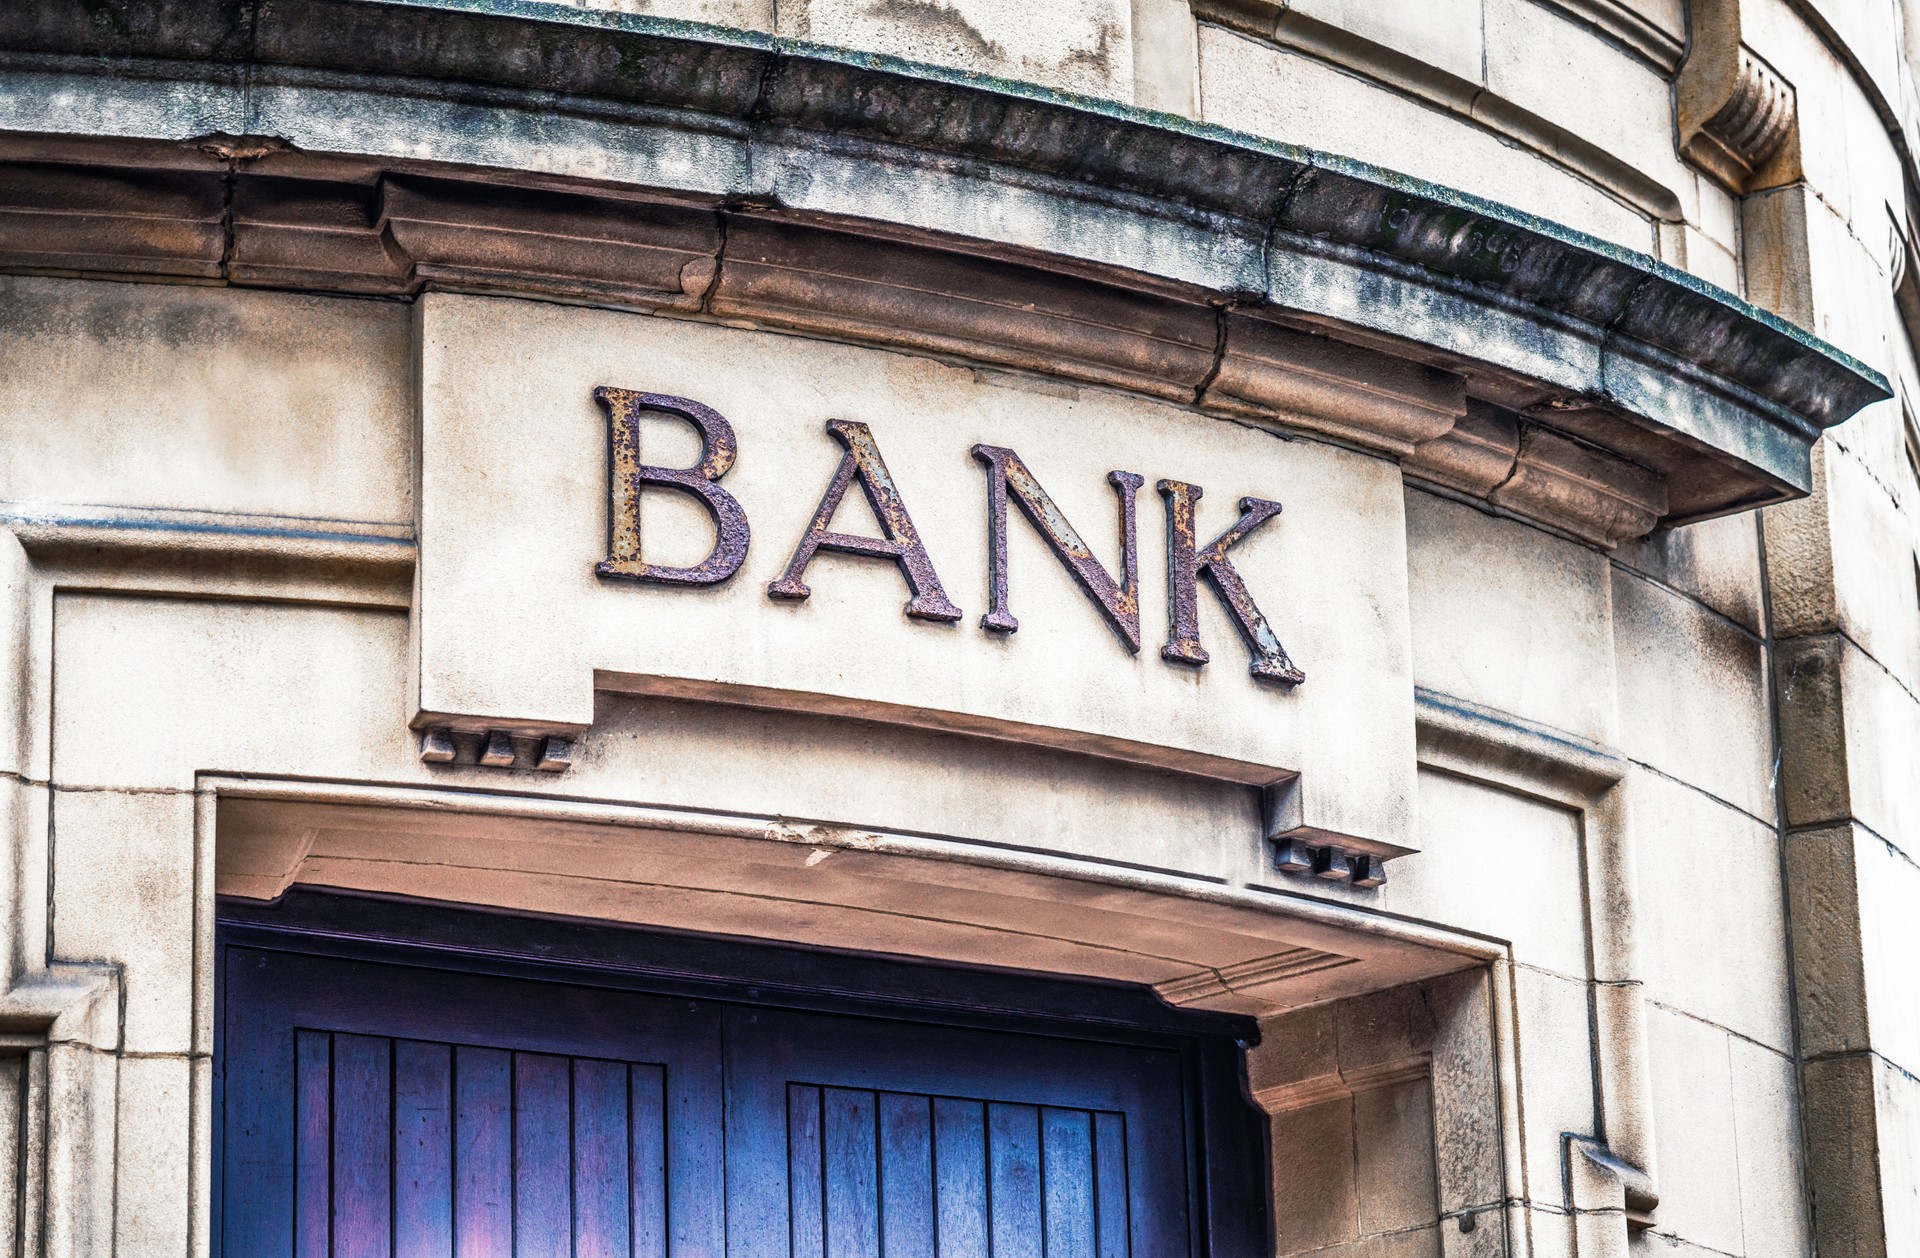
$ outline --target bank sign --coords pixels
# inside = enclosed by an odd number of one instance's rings
[[[609,418],[609,555],[595,567],[600,576],[673,586],[706,587],[732,580],[747,561],[752,533],[747,509],[720,482],[736,461],[739,441],[730,422],[715,409],[688,398],[603,386],[593,391]],[[811,596],[806,572],[822,550],[894,564],[910,594],[903,610],[907,617],[936,622],[959,622],[965,613],[951,600],[869,424],[830,418],[824,428],[843,450],[816,508],[767,594],[775,600],[804,601]],[[1115,494],[1121,579],[1117,581],[1014,449],[980,443],[969,451],[985,471],[985,538],[989,576],[984,631],[1013,634],[1021,625],[1009,607],[1009,513],[1014,504],[1131,654],[1141,649],[1137,499],[1144,477],[1117,469],[1105,475]],[[1195,519],[1202,486],[1163,478],[1156,483],[1166,516],[1167,637],[1160,654],[1169,663],[1199,667],[1211,658],[1201,642],[1196,603],[1202,577],[1218,596],[1250,651],[1253,677],[1290,685],[1304,680],[1256,603],[1228,552],[1282,512],[1281,503],[1251,496],[1239,499],[1239,519],[1203,546],[1196,540]],[[710,515],[715,540],[703,559],[689,567],[647,563],[641,552],[641,501],[646,486],[686,493]],[[643,414],[675,416],[692,426],[701,441],[698,462],[682,468],[647,464],[641,455]],[[836,531],[833,525],[853,485],[858,486],[881,536]]]
[[[498,298],[430,293],[416,306],[420,429],[414,724],[578,734],[590,750],[597,711],[626,700],[769,709],[1023,745],[1248,786],[1301,782],[1312,827],[1395,842],[1409,830],[1413,730],[1403,482],[1393,462],[1141,396],[753,329]]]

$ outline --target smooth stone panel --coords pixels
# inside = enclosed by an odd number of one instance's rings
[[[1131,0],[1054,0],[1039,6],[1018,0],[787,0],[777,7],[780,31],[817,42],[888,54],[911,60],[1044,84],[1061,89],[1121,100],[1131,100],[1133,84]]]
[[[1429,492],[1407,491],[1408,569],[1415,680],[1423,687],[1500,710],[1604,744],[1615,741],[1611,596],[1606,559],[1595,551]]]
[[[1764,602],[1756,518],[1753,514],[1740,514],[1657,532],[1642,540],[1625,544],[1614,553],[1614,561],[1700,601],[1755,634],[1761,633]]]
[[[1013,387],[923,358],[721,327],[519,301],[431,294],[420,301],[423,398],[422,546],[416,619],[421,720],[583,727],[593,720],[593,687],[728,699],[1041,742],[1251,783],[1301,773],[1304,824],[1393,844],[1411,838],[1412,721],[1401,482],[1393,464],[1308,440],[1292,440],[1119,393]],[[739,460],[720,484],[745,506],[753,538],[743,570],[721,586],[691,587],[597,579],[594,567],[608,550],[608,422],[592,393],[601,384],[693,398],[729,417],[739,439]],[[993,635],[977,624],[987,608],[986,475],[968,450],[977,442],[1014,447],[1110,572],[1119,570],[1113,468],[1139,473],[1141,651],[1133,655],[1016,509],[1009,523],[1010,604],[1019,632]],[[1197,532],[1208,541],[1235,521],[1244,494],[1281,501],[1285,513],[1232,551],[1235,564],[1308,680],[1294,689],[1254,680],[1231,621],[1209,587],[1199,589],[1199,625],[1212,662],[1200,670],[1164,662],[1167,592],[1160,477],[1203,485]],[[830,419],[868,423],[949,599],[965,610],[958,624],[907,619],[902,573],[886,559],[822,553],[805,575],[812,596],[800,602],[769,598],[843,454],[823,426]],[[648,489],[639,521],[647,562],[685,565],[701,559],[713,534],[690,495]],[[644,421],[641,461],[685,468],[697,457],[690,425],[663,417]],[[874,538],[879,528],[863,496],[850,490],[832,528]]]
[[[1200,28],[1200,111],[1205,121],[1286,142],[1310,141],[1317,148],[1446,186],[1472,189],[1475,194],[1645,253],[1653,247],[1653,232],[1648,219],[1572,173],[1422,103],[1309,58],[1207,24]]]
[[[1708,793],[1756,817],[1768,821],[1775,815],[1771,756],[1772,732],[1763,647],[1753,636],[1701,605],[1618,568],[1613,573],[1613,609],[1619,680],[1620,748],[1630,757]]]
[[[193,1155],[192,1062],[184,1057],[123,1057],[118,1064],[118,1120],[115,1133],[117,1169],[114,1188],[116,1253],[150,1255],[189,1253],[195,1172]]]
[[[1394,861],[1388,883],[1379,892],[1379,906],[1393,912],[1473,931],[1511,942],[1518,961],[1582,980],[1589,972],[1580,816],[1569,810],[1436,771],[1419,773],[1420,853]]]
[[[1363,0],[1296,0],[1281,7],[1286,14],[1300,14],[1406,55],[1435,68],[1475,83],[1482,81],[1486,51],[1483,39],[1482,0],[1441,0],[1420,4],[1381,4]]]
[[[1800,1109],[1795,1066],[1792,1059],[1736,1037],[1729,1041],[1745,1258],[1797,1258],[1811,1247],[1800,1128]]]
[[[404,523],[412,518],[412,424],[408,311],[395,303],[234,289],[0,276],[0,500],[0,513],[94,516],[129,507],[279,516],[307,522]]]
[[[1598,1121],[1588,985],[1518,965],[1513,972],[1519,1085],[1526,1102],[1520,1119],[1525,1143],[1526,1174],[1535,1194],[1545,1195],[1540,1185],[1559,1186],[1562,1166],[1562,1134],[1592,1134]]]
[[[59,786],[192,790],[198,772],[244,772],[376,781],[427,777],[405,723],[406,621],[400,614],[281,604],[259,604],[189,599],[67,595],[56,600],[57,672],[53,708],[54,778]],[[164,727],[147,725],[148,715],[164,715]]]
[[[1686,786],[1638,768],[1629,778],[1631,821],[1638,858],[1639,953],[1651,997],[1784,1052],[1792,1051],[1792,1010],[1789,989],[1786,916],[1782,892],[1779,838],[1773,829]]]
[[[195,840],[193,796],[179,793],[127,793],[112,791],[57,791],[52,808],[52,951],[63,960],[109,960],[123,967],[123,1045],[131,1052],[186,1053],[193,1043],[195,951]]]
[[[1658,1224],[1660,1231],[1729,1255],[1743,1252],[1741,1181],[1728,1033],[1684,1015],[1656,1007],[1648,1010],[1647,1019],[1660,1190]]]

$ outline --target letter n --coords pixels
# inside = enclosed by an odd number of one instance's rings
[[[987,467],[990,576],[990,608],[980,623],[989,630],[1011,634],[1020,626],[1008,607],[1008,513],[1010,496],[1132,653],[1140,648],[1136,511],[1134,498],[1143,481],[1134,472],[1114,471],[1107,474],[1119,500],[1119,524],[1124,584],[1117,584],[1013,449],[980,444],[972,447],[972,455]]]

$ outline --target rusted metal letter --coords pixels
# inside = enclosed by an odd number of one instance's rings
[[[610,482],[611,486],[609,556],[595,567],[599,576],[675,585],[706,586],[721,583],[735,574],[747,556],[750,538],[748,519],[739,501],[717,484],[737,459],[737,440],[729,422],[715,410],[690,399],[610,387],[595,388],[593,397],[607,409],[610,426]],[[715,522],[715,543],[702,563],[688,568],[647,564],[641,557],[639,517],[641,487],[649,484],[684,492],[698,499]],[[682,469],[653,466],[640,463],[639,430],[641,415],[647,411],[663,412],[687,421],[701,434],[701,457],[694,466]]]
[[[1292,662],[1263,614],[1258,608],[1226,552],[1283,510],[1279,503],[1247,496],[1240,500],[1240,520],[1203,548],[1196,546],[1195,505],[1204,492],[1200,486],[1162,479],[1156,487],[1165,500],[1168,528],[1169,637],[1161,656],[1169,661],[1200,666],[1210,659],[1200,642],[1197,619],[1197,588],[1199,575],[1205,575],[1234,620],[1250,651],[1253,676],[1294,686],[1304,680],[1304,673]]]
[[[990,631],[1015,633],[1020,625],[1008,608],[1008,560],[1007,531],[1009,491],[1026,516],[1132,653],[1140,649],[1136,507],[1135,497],[1144,480],[1138,474],[1114,470],[1107,475],[1119,501],[1119,525],[1124,583],[1118,586],[1017,454],[1012,449],[980,444],[972,447],[972,455],[987,467],[990,576],[990,607],[980,624]]]
[[[767,587],[770,597],[798,601],[811,596],[803,576],[818,550],[824,550],[887,559],[898,565],[913,596],[904,608],[909,617],[946,622],[959,621],[964,612],[949,601],[867,424],[831,419],[825,426],[846,451],[807,529],[782,576]],[[885,540],[829,531],[829,526],[851,483],[857,479],[885,536]]]

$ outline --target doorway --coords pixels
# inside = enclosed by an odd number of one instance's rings
[[[216,1229],[225,1255],[637,1258],[1105,1258],[1248,1255],[1265,1250],[1263,1124],[1239,1095],[1237,1056],[1252,1027],[1237,1018],[1175,1013],[1137,990],[300,891],[273,908],[227,906],[220,929]]]

